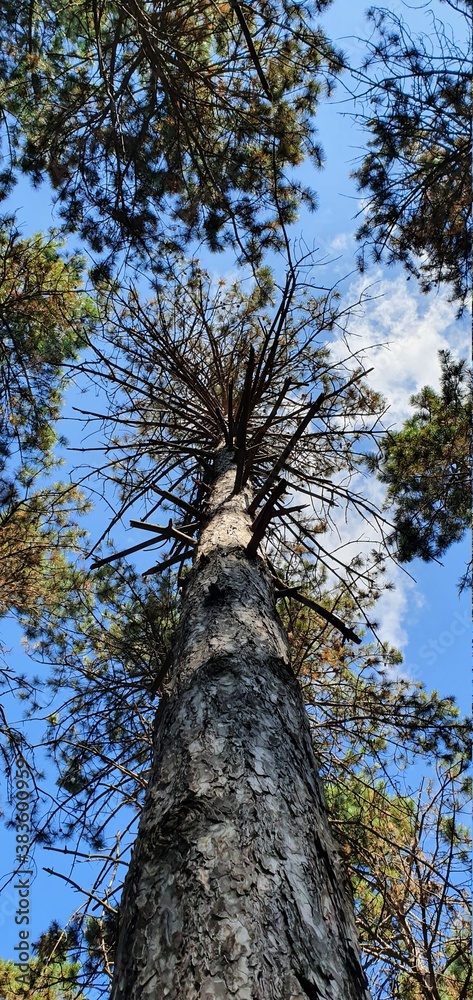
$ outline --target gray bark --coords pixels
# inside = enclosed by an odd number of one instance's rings
[[[329,830],[301,692],[290,667],[286,637],[277,616],[269,573],[262,558],[248,559],[244,552],[251,536],[250,489],[231,497],[235,474],[221,454],[221,469],[213,488],[208,519],[200,537],[196,560],[183,597],[182,614],[167,696],[161,700],[157,715],[154,765],[123,896],[112,1000],[295,1000],[304,996],[321,1000],[368,1000],[365,978],[359,963],[352,903],[345,887],[335,846]]]

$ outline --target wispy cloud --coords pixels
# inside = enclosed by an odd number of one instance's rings
[[[369,297],[350,319],[345,336],[336,337],[333,344],[335,358],[347,357],[347,344],[352,351],[361,352],[367,367],[374,369],[368,378],[372,387],[383,394],[389,407],[384,420],[385,426],[395,429],[411,414],[410,397],[426,384],[438,388],[440,370],[438,355],[439,349],[450,348],[454,357],[469,356],[469,323],[456,321],[456,306],[448,301],[447,293],[422,295],[414,281],[408,282],[403,273],[390,277],[380,269],[371,280]],[[402,568],[391,563],[388,568],[388,577],[396,589],[383,592],[373,612],[379,623],[379,635],[385,641],[401,649],[409,643],[409,631],[418,617],[425,599],[415,582]],[[373,543],[373,535],[367,540],[367,528],[356,514],[351,513],[348,520],[341,516],[337,528],[347,554],[351,548],[350,540],[364,535],[366,542],[357,545],[365,550]],[[382,488],[379,482],[369,477],[360,478],[359,489],[367,499],[378,506],[382,504]],[[346,296],[346,300],[357,301],[366,285],[366,278],[360,276],[351,285]],[[351,487],[358,488],[355,481]]]
[[[403,274],[390,278],[380,269],[371,279],[367,298],[349,322],[347,332],[348,341],[352,350],[363,351],[367,366],[375,369],[370,376],[371,385],[384,395],[389,405],[389,411],[386,418],[389,425],[395,425],[403,421],[411,412],[409,398],[427,383],[436,389],[439,383],[438,350],[450,347],[454,356],[469,356],[469,324],[457,321],[455,304],[448,302],[447,293],[422,295],[415,282],[408,282]],[[366,277],[360,276],[348,289],[346,300],[356,301],[367,287]],[[346,356],[346,340],[341,336],[334,340],[333,348],[336,356]]]

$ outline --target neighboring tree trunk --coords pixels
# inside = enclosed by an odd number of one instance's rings
[[[250,488],[232,497],[236,469],[228,452],[219,453],[208,518],[200,538],[195,565],[186,585],[168,695],[161,701],[157,716],[155,761],[121,905],[121,921],[112,998],[116,1000],[290,1000],[304,996],[320,1000],[368,1000],[366,981],[359,962],[352,904],[344,884],[335,847],[329,829],[301,693],[290,667],[286,638],[277,616],[269,573],[261,558],[249,559],[244,552],[251,537]]]

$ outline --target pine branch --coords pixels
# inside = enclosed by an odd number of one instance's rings
[[[196,540],[174,526],[171,519],[167,526],[163,526],[131,519],[130,522],[131,527],[151,531],[162,536],[163,540],[167,539],[174,538],[185,543],[189,546],[197,546]],[[196,522],[182,526],[194,531],[198,524]]]
[[[99,897],[89,890],[87,890],[82,887],[76,882],[69,877],[53,869],[44,866],[43,870],[47,873],[62,879],[71,886],[92,900],[92,899],[109,912],[115,915],[118,911],[106,902],[104,898]]]
[[[182,546],[178,552],[168,558],[145,570],[143,574],[143,578],[151,575],[155,573],[162,573],[171,566],[175,566],[176,563],[183,562],[193,554],[194,549],[185,549]]]
[[[251,345],[242,394],[235,420],[236,432],[237,460],[237,466],[234,489],[235,494],[239,493],[244,484],[245,474],[246,445],[247,429],[252,396],[254,365],[255,367],[255,350]]]
[[[326,399],[326,395],[322,392],[311,405],[308,410],[305,417],[298,426],[291,437],[272,470],[267,477],[261,488],[255,496],[249,509],[249,513],[254,513],[262,500],[272,486],[280,471],[283,469],[286,459],[302,436],[310,421]]]
[[[254,433],[249,444],[251,449],[256,448],[263,439],[269,428],[273,425],[274,419],[279,408],[291,385],[291,378],[287,378],[284,383],[282,388],[269,414],[265,421]]]
[[[280,596],[289,596],[313,610],[319,615],[332,625],[347,639],[357,644],[361,644],[362,640],[354,631],[347,626],[334,614],[322,606],[312,599],[300,593],[297,587],[289,587],[278,577],[273,574],[272,578]]]
[[[288,487],[288,483],[283,479],[273,489],[266,503],[259,513],[253,525],[252,531],[253,531],[252,537],[246,549],[246,553],[250,558],[254,557],[268,525],[275,513],[275,505]]]
[[[252,61],[255,67],[265,94],[272,103],[272,94],[263,70],[257,53],[254,46],[253,40],[240,6],[237,0],[231,0],[231,5],[236,14],[239,23],[244,35]]]
[[[151,489],[167,500],[173,503],[195,518],[198,519],[200,515],[196,508],[182,498],[177,496],[171,492],[163,489],[151,483]]]
[[[118,559],[123,558],[140,550],[157,543],[156,539],[152,538],[116,553],[114,553],[109,556],[94,561],[91,565],[91,570],[97,569]]]

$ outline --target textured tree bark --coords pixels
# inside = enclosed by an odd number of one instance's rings
[[[295,1000],[304,996],[319,1000],[368,1000],[365,978],[359,963],[352,903],[345,889],[336,850],[328,826],[301,693],[290,667],[286,637],[278,619],[269,574],[262,559],[249,559],[244,552],[251,536],[250,489],[232,497],[235,472],[227,452],[221,452],[207,520],[201,535],[194,567],[185,591],[168,696],[161,701],[157,716],[154,766],[123,896],[112,1000]]]

